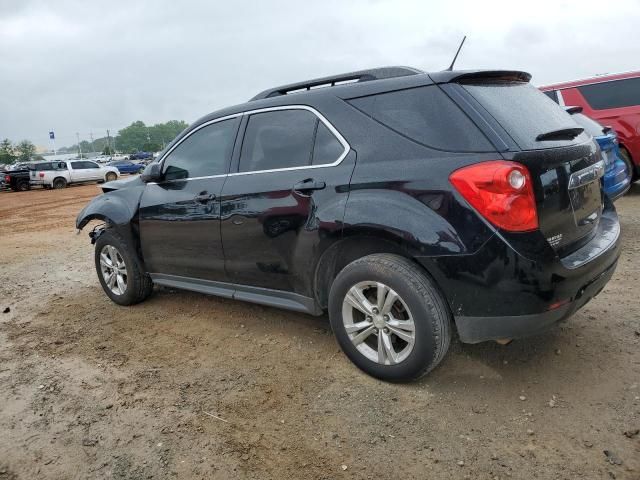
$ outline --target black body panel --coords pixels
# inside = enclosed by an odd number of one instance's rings
[[[140,203],[139,217],[143,258],[149,272],[221,281],[227,280],[224,270],[224,258],[220,236],[220,207],[219,198],[225,178],[223,177],[188,180],[177,180],[147,185]]]
[[[350,176],[355,162],[355,152],[351,152],[338,166],[229,176],[224,186],[221,198],[222,222],[221,230],[229,282],[289,291],[313,297],[313,286],[314,258],[318,258],[327,247],[340,238]],[[325,182],[323,188],[306,192],[293,189],[296,184],[306,180]]]

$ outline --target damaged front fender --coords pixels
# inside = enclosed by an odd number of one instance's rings
[[[92,220],[100,220],[111,225],[122,225],[130,222],[135,212],[130,207],[126,201],[118,196],[114,196],[115,192],[101,195],[95,198],[81,210],[76,219],[76,228],[80,231]]]
[[[135,184],[131,181],[130,187],[109,191],[92,199],[81,211],[76,218],[76,227],[79,233],[91,220],[98,220],[104,222],[103,226],[95,227],[89,235],[93,244],[106,228],[113,228],[128,244],[134,248],[135,253],[143,265],[143,259],[141,258],[137,215],[140,201],[144,188],[144,183]]]

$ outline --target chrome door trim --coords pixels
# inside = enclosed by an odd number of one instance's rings
[[[207,176],[195,177],[189,177],[184,179],[174,180],[169,180],[167,182],[196,180],[231,176],[250,175],[260,173],[267,173],[315,168],[324,168],[338,166],[348,154],[351,148],[347,141],[333,125],[318,111],[315,108],[305,105],[294,104],[296,105],[284,105],[250,110],[229,115],[218,118],[205,122],[192,130],[166,152],[158,162],[163,168],[163,163],[171,152],[190,136],[200,129],[212,124],[242,116],[273,111],[290,110],[305,110],[314,114],[331,132],[343,146],[344,150],[337,160],[329,164],[315,165],[304,165],[295,167],[291,167],[244,172],[237,172]],[[157,185],[157,182],[149,182],[150,185]]]

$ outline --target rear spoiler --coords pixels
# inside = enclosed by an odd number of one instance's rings
[[[514,82],[521,83],[528,83],[531,79],[531,74],[522,71],[508,70],[473,70],[469,71],[444,71],[428,74],[435,83],[483,83],[510,83]]]

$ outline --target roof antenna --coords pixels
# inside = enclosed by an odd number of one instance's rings
[[[466,35],[465,35],[462,40],[455,55],[451,64],[447,70],[448,71],[452,71],[455,63],[463,45],[466,39]]]

